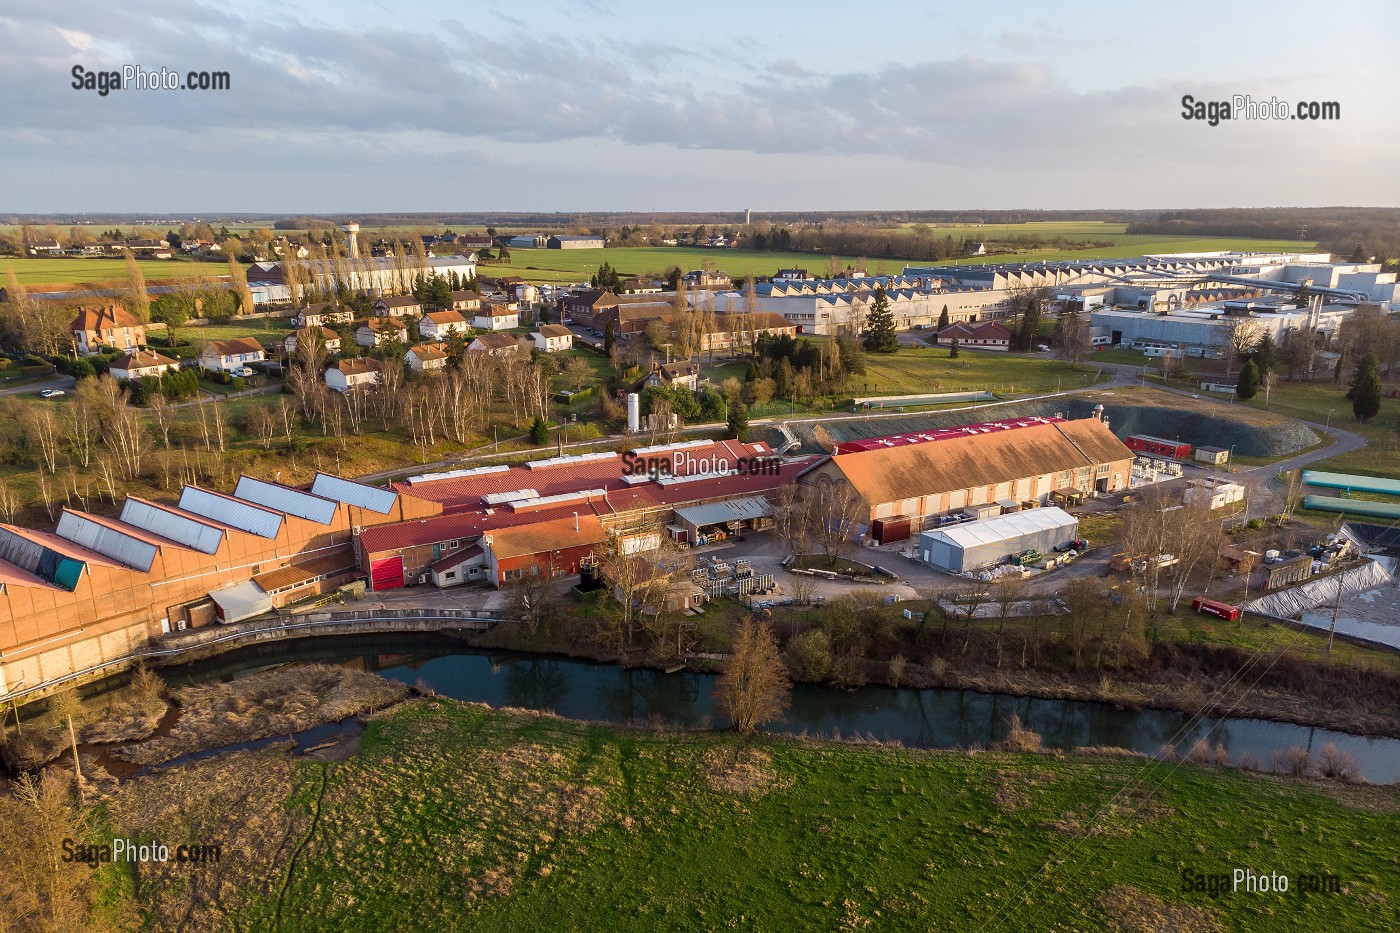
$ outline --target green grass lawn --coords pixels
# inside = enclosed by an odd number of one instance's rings
[[[289,319],[275,318],[260,318],[244,320],[234,319],[224,324],[191,325],[179,328],[178,335],[181,339],[201,344],[216,340],[222,340],[250,336],[264,343],[282,340],[294,329]]]
[[[907,395],[938,392],[954,392],[983,389],[997,392],[1021,394],[1048,392],[1081,387],[1092,382],[1099,373],[1087,367],[1076,368],[1069,363],[1043,354],[1025,356],[994,352],[962,351],[957,359],[950,359],[948,348],[902,348],[894,354],[867,354],[867,374],[852,377],[848,390],[853,395]]]
[[[0,281],[5,281],[9,270],[14,270],[22,285],[44,285],[73,283],[110,282],[126,284],[125,260],[104,258],[20,259],[7,257],[0,259]],[[173,260],[138,260],[138,265],[149,284],[152,280],[200,276],[219,276],[228,274],[227,264]]]
[[[1344,398],[1349,384],[1328,382],[1297,383],[1280,381],[1271,394],[1267,408],[1271,412],[1333,426],[1362,435],[1369,443],[1365,448],[1323,460],[1311,465],[1315,469],[1345,472],[1349,471],[1400,479],[1400,435],[1397,431],[1397,421],[1400,417],[1400,400],[1383,397],[1379,414],[1368,422],[1360,423],[1355,420],[1349,399]],[[1266,408],[1262,392],[1246,404],[1257,409]],[[1389,391],[1397,385],[1393,381],[1384,384],[1384,391]]]
[[[415,701],[371,722],[355,759],[331,764],[274,758],[275,752],[201,762],[169,776],[144,778],[122,790],[128,812],[147,794],[171,840],[239,837],[238,865],[198,908],[243,929],[350,930],[709,930],[958,929],[997,920],[1007,929],[1110,929],[1130,911],[1162,923],[1121,929],[1277,929],[1388,930],[1400,887],[1394,868],[1394,790],[1340,788],[1132,758],[946,752],[758,738],[747,744],[730,735],[641,733],[428,698]],[[1340,879],[1346,893],[1301,898],[1183,893],[1182,871],[1213,874],[1244,866],[1283,873],[1326,872]],[[184,871],[156,870],[142,875],[142,899],[173,911],[190,883]],[[110,865],[101,874],[114,894],[123,885]]]

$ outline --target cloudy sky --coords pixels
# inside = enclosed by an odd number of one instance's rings
[[[127,211],[370,212],[374,211],[1031,208],[1400,205],[1400,123],[1394,105],[1400,81],[1400,4],[1389,2],[968,3],[711,0],[706,3],[534,0],[528,3],[360,2],[125,3],[0,1],[0,212]],[[1339,101],[1341,121],[1200,123],[1182,119],[1182,95],[1204,100],[1253,99]],[[106,95],[72,88],[74,68],[228,71],[232,88],[219,92],[125,90]]]

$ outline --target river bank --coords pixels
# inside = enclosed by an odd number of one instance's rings
[[[74,867],[95,910],[127,905],[151,928],[507,930],[568,929],[860,928],[959,929],[969,917],[1017,919],[1010,925],[1108,929],[1135,915],[1177,918],[1171,929],[1272,930],[1284,922],[1314,929],[1385,930],[1400,889],[1391,870],[1391,826],[1400,801],[1396,788],[1356,787],[1111,754],[1072,755],[928,750],[762,735],[746,742],[728,733],[630,729],[425,696],[367,716],[357,755],[326,763],[265,747],[197,761],[104,788],[102,838],[117,836],[220,846],[223,858],[195,869],[170,863],[142,868],[138,897],[117,866]],[[1215,874],[1240,860],[1288,873],[1319,872],[1341,880],[1337,895],[1288,899],[1216,898],[1181,888],[1181,866]],[[19,854],[19,878],[33,858]]]

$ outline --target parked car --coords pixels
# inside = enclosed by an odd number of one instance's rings
[[[37,391],[38,397],[45,399],[50,399],[62,397],[66,395],[65,391],[60,389],[54,389],[50,388]]]
[[[247,367],[241,367],[232,371],[232,376],[248,378],[256,375],[255,371]]]

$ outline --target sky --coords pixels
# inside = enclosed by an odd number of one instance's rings
[[[0,212],[242,212],[834,210],[1400,205],[1400,123],[1393,104],[1400,81],[1400,4],[1389,2],[994,2],[611,2],[278,2],[136,4],[0,0]],[[1340,121],[1206,121],[1183,120],[1182,96],[1203,100],[1337,101]],[[151,71],[227,71],[225,91],[75,89],[73,71],[119,71],[127,64]]]

